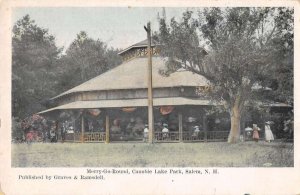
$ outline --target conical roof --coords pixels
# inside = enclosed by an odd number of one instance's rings
[[[145,57],[139,57],[123,63],[115,68],[108,71],[65,92],[51,99],[54,99],[64,95],[77,92],[92,91],[110,90],[127,89],[138,89],[147,88],[147,81],[148,59]],[[153,88],[175,87],[186,86],[207,86],[209,82],[206,78],[200,75],[184,70],[178,71],[173,73],[168,76],[162,76],[158,71],[165,68],[166,59],[159,57],[153,57],[152,60]]]

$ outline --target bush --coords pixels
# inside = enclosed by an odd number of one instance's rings
[[[20,119],[16,117],[12,117],[12,140],[18,141],[16,140],[22,140],[24,135],[23,131],[21,127],[21,121]]]

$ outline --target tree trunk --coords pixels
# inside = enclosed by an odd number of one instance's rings
[[[228,139],[228,143],[235,143],[239,141],[240,131],[240,127],[241,115],[240,110],[238,104],[239,103],[235,103],[235,104],[231,110],[231,128],[230,133]]]

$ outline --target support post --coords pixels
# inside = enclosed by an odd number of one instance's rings
[[[77,128],[74,123],[73,128],[74,126],[73,133],[73,143],[75,143],[76,139],[75,141],[75,136],[77,129]]]
[[[82,113],[81,120],[81,140],[82,144],[84,141],[84,134],[85,130],[84,117]]]
[[[153,104],[152,85],[152,63],[151,44],[151,29],[150,22],[148,22],[147,25],[147,27],[144,27],[147,33],[148,45],[147,51],[148,55],[148,119],[149,137],[149,143],[153,143],[154,131],[153,111]]]
[[[178,123],[179,127],[179,141],[182,142],[183,134],[183,119],[182,121],[183,118],[182,113],[178,113],[178,117],[179,125]]]
[[[109,143],[110,142],[110,138],[109,133],[110,132],[109,129],[110,129],[109,124],[109,117],[110,116],[106,115],[106,135],[105,133],[106,136],[105,143]]]
[[[207,118],[205,114],[203,116],[203,122],[204,136],[204,141],[207,142]]]
[[[57,119],[55,122],[55,138],[57,143],[59,139],[59,132],[60,134],[59,127],[59,122]]]

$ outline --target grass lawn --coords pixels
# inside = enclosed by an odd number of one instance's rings
[[[266,166],[279,167],[293,167],[294,161],[293,157],[294,151],[294,147],[292,143],[267,143],[262,141],[258,143],[252,142],[246,142],[234,144],[230,144],[223,142],[195,143],[157,143],[152,145],[145,143],[112,143],[108,144],[100,143],[52,143],[12,144],[12,166],[15,167],[262,167]]]

